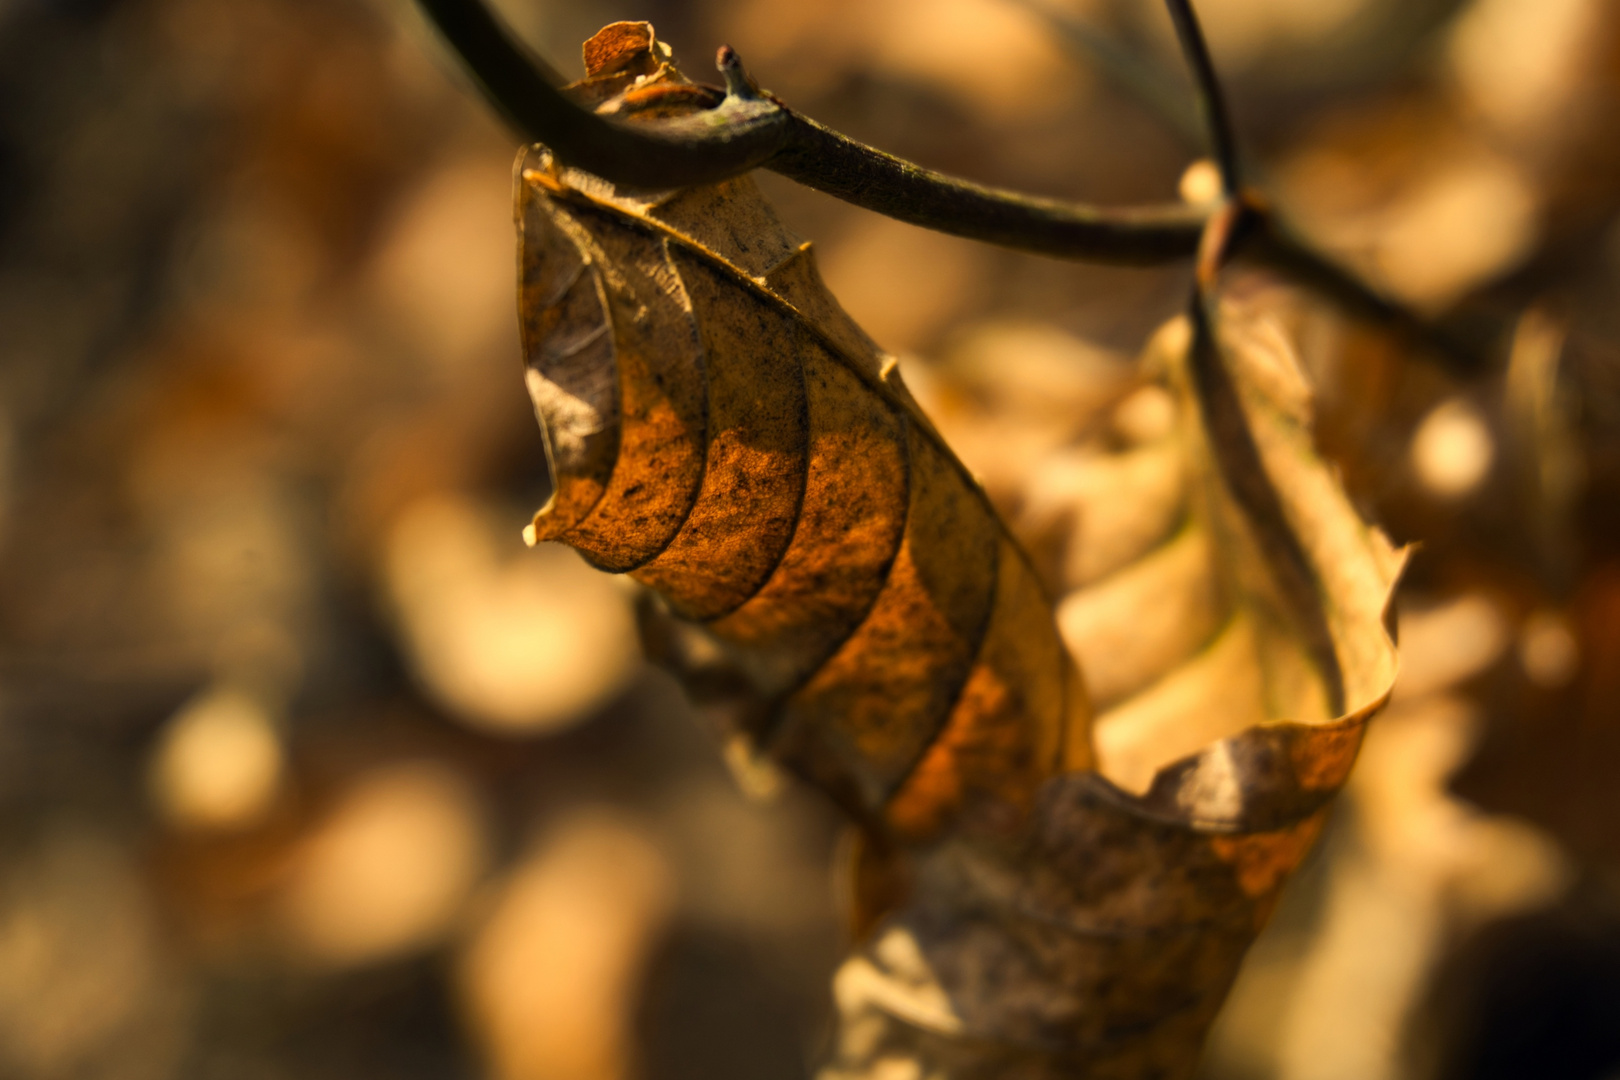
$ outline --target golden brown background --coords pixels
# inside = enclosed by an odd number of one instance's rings
[[[823,1034],[827,980],[841,948],[831,812],[800,791],[760,804],[741,796],[672,681],[641,664],[626,590],[559,548],[524,549],[518,532],[547,493],[543,450],[521,383],[515,320],[509,171],[516,148],[404,0],[3,0],[0,15],[0,1077],[36,1080],[352,1078],[552,1080],[803,1076]],[[1205,0],[1200,7],[1258,175],[1315,238],[1413,305],[1513,341],[1510,374],[1455,380],[1318,305],[1278,293],[1323,394],[1321,435],[1362,503],[1400,539],[1423,541],[1402,607],[1404,678],[1325,841],[1254,954],[1209,1052],[1211,1079],[1319,1080],[1527,1075],[1600,1077],[1620,1066],[1620,772],[1620,568],[1614,482],[1620,420],[1620,10],[1604,0]],[[579,41],[614,18],[648,18],[698,80],[718,43],[733,43],[765,86],[839,130],[934,167],[1027,190],[1114,203],[1197,195],[1197,133],[1163,16],[1149,0],[502,1],[500,10],[557,65],[573,71]],[[905,370],[956,446],[1037,550],[1060,560],[1088,417],[1119,387],[1145,334],[1182,305],[1188,271],[1102,269],[1011,254],[894,223],[762,176],[792,227],[817,243],[828,283]]]

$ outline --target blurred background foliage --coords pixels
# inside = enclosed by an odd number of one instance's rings
[[[832,813],[803,792],[752,803],[740,794],[671,681],[641,664],[627,590],[561,549],[524,550],[518,531],[547,494],[543,450],[522,389],[513,309],[512,138],[473,96],[406,0],[5,0],[0,3],[0,1076],[28,1080],[488,1077],[510,1080],[801,1076],[824,1034],[828,977],[842,947]],[[1234,283],[1297,332],[1321,398],[1320,438],[1373,518],[1421,548],[1402,599],[1403,679],[1324,842],[1253,954],[1208,1054],[1210,1080],[1612,1076],[1620,1067],[1620,503],[1620,7],[1598,0],[1205,0],[1199,5],[1259,175],[1312,237],[1385,287],[1469,335],[1493,366],[1461,377],[1272,280]],[[699,80],[715,45],[732,42],[764,83],[817,119],[911,159],[991,183],[1112,203],[1199,196],[1196,134],[1164,16],[1149,0],[641,0],[501,0],[502,12],[559,66],[605,21],[648,18]],[[1043,563],[1059,597],[1083,568],[1086,525],[1072,513],[1100,444],[1098,417],[1132,389],[1131,354],[1185,296],[1188,269],[1095,269],[989,249],[888,221],[762,175],[788,222],[818,245],[828,283],[880,342],[902,354],[909,380]]]

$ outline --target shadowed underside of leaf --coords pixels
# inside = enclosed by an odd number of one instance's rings
[[[547,436],[556,490],[533,524],[531,539],[568,542],[601,568],[628,574],[657,591],[684,628],[698,626],[751,701],[740,732],[759,750],[802,773],[884,834],[920,839],[966,809],[986,825],[1007,827],[1026,810],[1040,781],[1088,755],[1083,696],[1037,579],[973,482],[910,400],[892,363],[850,321],[821,284],[810,247],[789,236],[748,179],[676,193],[623,194],[582,173],[559,169],[538,149],[519,161],[517,217],[521,235],[521,309],[530,389]],[[657,88],[677,89],[666,69],[612,104],[624,112]],[[617,58],[610,54],[591,74],[608,79]]]
[[[1097,464],[1084,490],[1114,502],[1086,507],[1089,585],[1064,602],[1064,632],[1099,691],[1095,764],[1088,703],[1031,566],[899,381],[894,364],[851,322],[821,284],[810,249],[787,234],[747,179],[681,192],[630,193],[557,165],[538,147],[519,159],[520,301],[529,383],[551,455],[556,494],[535,518],[529,539],[570,543],[603,569],[630,574],[663,597],[648,640],[700,700],[721,705],[750,752],[783,762],[830,793],[881,842],[856,884],[888,911],[836,978],[840,1025],[825,1077],[1183,1077],[1282,881],[1307,850],[1354,758],[1365,721],[1389,694],[1396,659],[1382,620],[1401,557],[1358,518],[1309,440],[1309,398],[1284,341],[1238,319],[1219,348],[1201,318],[1171,325],[1149,351],[1178,418],[1161,440]],[[628,118],[712,107],[713,93],[681,82],[643,24],[616,24],[589,43],[581,99]]]

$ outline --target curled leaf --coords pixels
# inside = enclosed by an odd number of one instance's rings
[[[1069,492],[1083,545],[1066,560],[1084,584],[1061,611],[1067,641],[1089,670],[1100,712],[1093,732],[1086,698],[1031,564],[901,384],[895,365],[853,324],[821,284],[810,247],[787,234],[748,179],[678,192],[628,192],[557,164],[538,148],[518,162],[522,324],[530,387],[547,439],[556,489],[528,536],[574,545],[593,563],[651,586],[645,639],[730,726],[729,756],[751,773],[763,759],[782,762],[832,794],[866,829],[855,881],[865,939],[835,982],[841,1023],[824,1077],[1186,1077],[1242,958],[1352,765],[1366,720],[1387,699],[1396,664],[1383,616],[1403,557],[1359,518],[1310,442],[1310,397],[1285,341],[1259,323],[1228,315],[1219,346],[1204,309],[1163,331],[1149,352],[1162,386],[1126,400],[1114,419],[1128,449],[1078,460],[1047,492]],[[682,82],[650,35],[622,24],[589,44],[581,99],[627,118],[712,108],[712,93]]]
[[[787,234],[749,179],[677,192],[625,193],[581,172],[560,169],[538,148],[519,160],[517,217],[521,236],[521,312],[530,390],[546,434],[556,492],[536,517],[529,538],[570,543],[600,568],[629,574],[658,592],[671,615],[666,648],[696,679],[697,655],[738,691],[737,736],[820,785],[878,834],[915,841],[965,814],[988,827],[1008,829],[1022,817],[1042,780],[1089,757],[1084,699],[1038,580],[974,483],[912,402],[893,363],[850,320],[822,285],[810,246]],[[662,64],[598,107],[633,117],[645,107],[703,107],[697,94]],[[647,66],[598,42],[586,87]]]
[[[1108,541],[1107,569],[1063,602],[1061,621],[1095,688],[1097,767],[1048,780],[1023,831],[1012,841],[957,835],[911,853],[911,897],[842,968],[835,985],[842,1026],[827,1078],[880,1076],[895,1059],[949,1077],[1182,1077],[1191,1075],[1207,1029],[1286,877],[1308,850],[1352,765],[1367,719],[1388,699],[1397,659],[1383,619],[1404,555],[1361,521],[1309,440],[1309,396],[1286,342],[1266,325],[1232,316],[1221,343],[1178,320],[1148,350],[1176,404],[1176,422],[1147,442],[1094,462],[1102,480],[1072,485],[1082,518],[1119,473],[1139,472],[1147,455],[1175,455],[1180,481],[1147,485],[1142,513],[1114,516],[1122,537]]]

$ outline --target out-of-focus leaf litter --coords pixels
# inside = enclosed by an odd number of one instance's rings
[[[436,47],[397,5],[132,0],[100,5],[14,5],[0,12],[0,544],[0,1072],[21,1077],[350,1076],[796,1076],[825,1046],[826,989],[844,934],[826,883],[833,816],[788,785],[769,807],[741,799],[671,683],[631,662],[624,594],[562,552],[525,554],[516,533],[542,490],[543,448],[521,393],[511,298],[510,138],[430,60]],[[1401,679],[1314,854],[1245,963],[1202,1067],[1208,1077],[1424,1078],[1485,1048],[1499,1064],[1539,1045],[1533,1071],[1556,1076],[1561,1061],[1523,1032],[1533,1009],[1500,1010],[1503,985],[1548,1002],[1559,986],[1602,987],[1617,919],[1600,871],[1620,857],[1612,778],[1620,755],[1620,576],[1614,572],[1620,413],[1613,243],[1619,18],[1602,3],[1209,0],[1199,5],[1267,184],[1313,238],[1434,311],[1455,301],[1506,326],[1507,379],[1454,379],[1292,291],[1244,281],[1296,347],[1317,405],[1315,438],[1365,515],[1418,549],[1403,585]],[[1170,462],[1178,398],[1134,372],[1141,343],[1185,302],[1182,271],[1118,271],[1012,255],[898,226],[761,176],[790,230],[814,239],[830,291],[900,360],[907,384],[1027,550],[1067,629],[1110,579],[1173,534],[1188,492]],[[1114,202],[1171,197],[1188,150],[1153,112],[1061,47],[1037,14],[991,0],[954,0],[945,19],[899,2],[782,6],[739,4],[612,11],[570,2],[500,5],[555,60],[609,18],[651,17],[688,59],[730,40],[769,86],[818,119],[915,160],[992,183]],[[1086,4],[1065,9],[1170,70],[1169,30],[1145,7]],[[551,600],[567,595],[590,639],[560,640]],[[1601,1053],[1568,1006],[1557,1046]],[[513,960],[539,951],[550,967],[514,991]],[[497,664],[477,642],[533,642]],[[1092,661],[1099,695],[1131,685]]]

